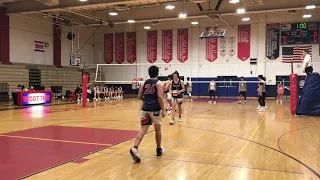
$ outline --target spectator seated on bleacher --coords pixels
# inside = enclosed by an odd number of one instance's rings
[[[16,91],[17,92],[21,92],[22,91],[22,87],[19,83],[18,88]]]

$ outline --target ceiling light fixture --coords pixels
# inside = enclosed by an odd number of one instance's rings
[[[87,2],[89,0],[80,0],[80,2]]]
[[[313,16],[310,14],[305,14],[307,15],[303,15],[303,18],[309,18]]]
[[[200,24],[196,21],[191,22],[192,25],[195,25]]]
[[[242,9],[237,9],[237,12],[238,14],[242,14],[246,12],[245,9],[241,8]]]
[[[129,20],[126,22],[131,23],[135,23],[135,20]]]
[[[249,21],[251,19],[247,17],[245,18],[243,18],[242,21]]]
[[[305,7],[307,8],[305,9],[315,9],[315,5],[309,5]]]
[[[149,26],[144,26],[144,29],[151,29],[151,27]]]
[[[234,3],[239,3],[241,1],[239,0],[231,0],[228,2],[232,3],[236,4]]]
[[[187,14],[185,13],[180,13],[179,16],[179,18],[186,18],[187,16]]]
[[[114,16],[118,15],[118,13],[116,12],[109,12],[109,15]]]
[[[175,8],[176,7],[170,4],[168,4],[165,8],[169,10],[171,10]]]

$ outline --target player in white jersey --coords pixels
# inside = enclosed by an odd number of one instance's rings
[[[187,77],[187,81],[185,85],[187,89],[188,98],[187,101],[190,101],[192,103],[193,102],[192,97],[192,83],[189,77]]]
[[[167,99],[167,107],[166,111],[167,109],[167,114],[171,114],[172,110],[171,111],[172,105],[172,96],[170,92],[169,91],[169,86],[172,80],[172,79],[171,75],[168,75],[167,80],[165,83],[165,89],[164,91],[166,95]]]
[[[209,84],[209,88],[208,88],[210,96],[210,101],[209,102],[211,105],[212,101],[212,95],[214,99],[214,104],[216,104],[216,98],[215,100],[216,94],[215,95],[216,91],[216,86],[217,88],[216,83],[212,78],[212,80]]]

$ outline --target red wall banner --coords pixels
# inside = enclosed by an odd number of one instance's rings
[[[178,29],[177,32],[177,58],[180,62],[184,63],[188,58],[188,29]]]
[[[218,39],[216,38],[207,38],[206,41],[206,59],[211,62],[215,61],[217,59],[218,55],[217,51]]]
[[[126,32],[127,42],[127,61],[132,64],[132,63],[136,62],[136,32],[128,32],[127,34]]]
[[[113,44],[114,42],[113,35],[112,33],[110,34],[105,34],[104,37],[104,60],[107,64],[111,64],[113,61]]]
[[[124,33],[116,33],[115,36],[115,59],[118,64],[122,64],[124,61]]]
[[[238,28],[238,58],[243,61],[245,61],[250,58],[250,25],[239,25]]]
[[[148,31],[147,34],[147,58],[148,62],[153,63],[157,60],[157,31]]]
[[[167,63],[169,63],[172,59],[172,45],[173,39],[172,30],[163,30],[162,33],[162,60]]]

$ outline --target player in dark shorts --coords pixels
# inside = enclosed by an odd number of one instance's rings
[[[181,119],[182,111],[182,110],[183,94],[185,91],[185,86],[183,80],[180,80],[179,75],[179,74],[176,70],[173,74],[173,79],[170,83],[169,86],[169,90],[172,95],[172,110],[173,108],[172,115],[172,119],[170,122],[170,123],[172,126],[175,122],[175,109],[178,104],[179,114],[179,122],[182,122],[182,117]]]
[[[241,79],[239,83],[239,96],[240,94],[239,104],[243,103],[241,102],[242,98],[242,96],[245,102],[245,104],[247,103],[247,99],[246,94],[247,90],[246,81],[244,81],[244,77],[241,77]]]
[[[267,92],[266,91],[266,83],[265,83],[263,75],[259,75],[258,77],[259,81],[259,88],[257,89],[258,93],[258,97],[259,107],[256,109],[259,111],[265,111],[266,109],[266,105],[265,101]]]
[[[139,89],[138,98],[143,101],[141,112],[141,129],[136,138],[135,142],[134,147],[130,149],[130,153],[132,156],[133,160],[137,163],[141,161],[140,157],[138,155],[138,147],[144,136],[147,132],[150,125],[154,124],[156,143],[157,144],[156,153],[157,156],[162,156],[163,149],[161,146],[161,137],[162,139],[161,130],[162,118],[165,117],[165,111],[163,95],[164,93],[164,84],[160,81],[157,78],[159,71],[158,66],[151,66],[148,71],[150,78],[143,83],[142,82]]]

